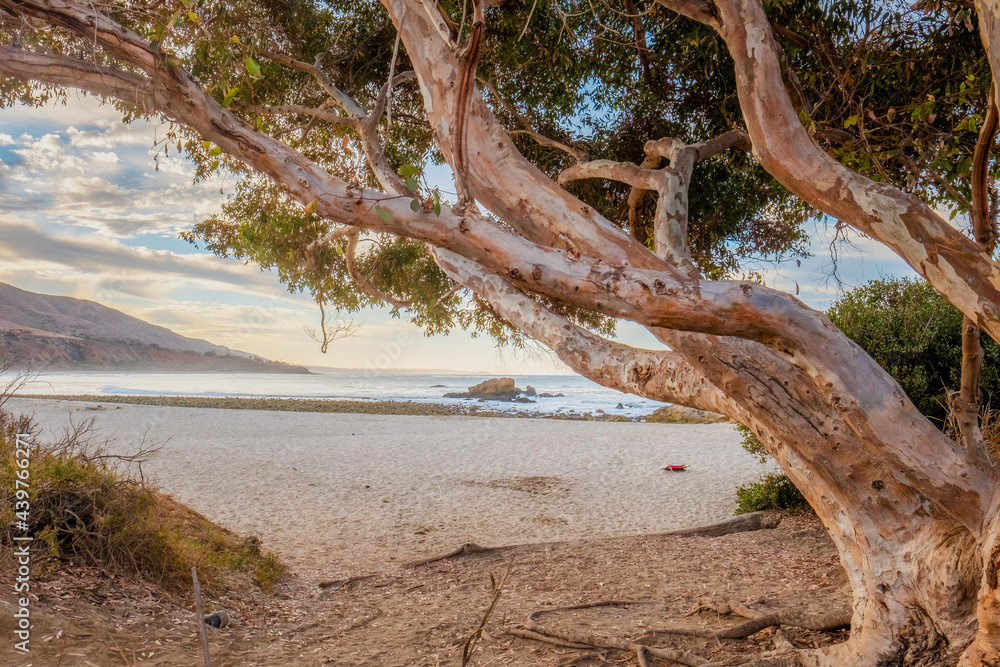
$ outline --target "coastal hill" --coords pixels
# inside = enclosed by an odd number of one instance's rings
[[[199,339],[190,338],[91,301],[29,292],[0,282],[0,358],[34,370],[145,370],[309,373],[306,368],[269,360]]]

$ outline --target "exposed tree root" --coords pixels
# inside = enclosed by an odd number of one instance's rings
[[[510,635],[567,648],[582,649],[592,649],[596,647],[593,644],[579,643],[564,640],[557,637],[541,634],[530,630],[522,629],[512,628],[505,631]]]
[[[750,532],[759,530],[776,528],[782,520],[781,514],[776,512],[754,512],[733,517],[715,524],[657,534],[657,536],[698,537],[717,537],[742,532]]]
[[[434,562],[464,555],[494,551],[506,548],[508,547],[483,547],[473,543],[466,543],[454,550],[444,554],[427,558],[417,560],[402,564],[401,567],[408,568],[420,567]]]
[[[803,660],[808,652],[797,649],[780,627],[784,625],[819,631],[832,630],[850,625],[851,618],[849,610],[839,610],[821,614],[811,614],[795,610],[761,611],[752,609],[737,601],[719,604],[702,603],[685,615],[690,616],[707,610],[723,614],[735,614],[749,619],[742,624],[720,631],[692,628],[675,628],[650,630],[637,640],[543,627],[537,622],[540,616],[553,613],[600,607],[626,607],[636,605],[659,604],[655,601],[609,600],[535,611],[529,615],[522,629],[509,629],[508,634],[567,648],[582,649],[610,649],[634,653],[640,667],[649,664],[648,658],[653,657],[690,667],[778,667],[807,664]],[[776,627],[774,652],[751,656],[741,656],[719,662],[711,662],[693,652],[641,643],[661,635],[704,637],[718,640],[729,639],[744,639],[768,627]]]
[[[376,575],[373,574],[369,575],[363,575],[353,576],[348,578],[321,582],[317,586],[324,589],[328,588],[337,589],[344,588],[354,583],[374,578]]]
[[[723,639],[744,639],[768,627],[781,626],[792,626],[817,631],[835,630],[851,624],[851,614],[849,609],[841,609],[819,614],[811,614],[795,610],[782,610],[767,612],[751,609],[742,603],[730,601],[719,605],[702,603],[687,613],[686,617],[705,611],[714,611],[722,615],[731,614],[738,615],[748,619],[745,623],[719,631],[696,629],[671,628],[654,631],[660,633]]]

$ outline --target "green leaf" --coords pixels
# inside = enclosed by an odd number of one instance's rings
[[[413,191],[418,190],[419,184],[416,180],[411,177],[407,177],[405,183],[405,185],[408,190]]]
[[[214,160],[210,166],[210,170],[213,171],[217,170],[220,164],[219,160]]]
[[[844,121],[844,128],[846,129],[851,127],[855,125],[859,122],[859,116],[856,114],[851,116]]]
[[[318,205],[318,199],[315,199],[308,204],[307,204],[304,210],[304,215],[310,215],[314,213]]]
[[[200,21],[200,17],[194,12],[193,11],[189,11],[187,15],[188,19],[191,21],[196,23]]]
[[[421,206],[421,202],[417,199],[413,199],[410,204],[410,207],[412,211],[417,212],[419,211]]]
[[[203,141],[202,143],[203,147],[206,151],[210,149],[212,145],[210,141]]]
[[[376,206],[375,211],[379,218],[381,218],[384,222],[388,223],[392,222],[393,218],[392,212],[388,209]]]
[[[228,109],[232,102],[239,91],[239,87],[234,87],[228,91],[221,105]]]
[[[434,212],[437,217],[440,217],[442,209],[440,202],[441,201],[436,201],[433,208]]]
[[[405,178],[412,178],[420,172],[419,168],[415,166],[407,164],[405,164],[400,167],[399,172],[400,175]]]
[[[222,150],[219,146],[215,146],[209,151],[209,155],[214,157],[222,154]]]
[[[246,69],[251,76],[256,77],[260,77],[260,66],[252,57],[248,57],[245,62]]]
[[[181,0],[182,3],[185,8],[189,8],[190,9],[193,5],[193,0]]]

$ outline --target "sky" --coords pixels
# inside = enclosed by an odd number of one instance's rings
[[[223,260],[178,238],[179,233],[214,214],[236,186],[232,176],[193,183],[193,164],[172,152],[168,158],[152,148],[167,130],[167,124],[141,121],[124,126],[114,108],[71,92],[65,106],[0,108],[0,281],[34,292],[89,299],[183,334],[269,358],[304,365],[346,368],[431,369],[497,374],[540,374],[569,372],[554,356],[539,348],[518,353],[496,349],[491,340],[454,330],[449,336],[425,337],[419,328],[391,316],[388,308],[374,308],[352,316],[357,333],[332,343],[325,355],[308,331],[317,327],[319,312],[309,295],[289,294],[274,274],[234,260]],[[809,222],[812,258],[763,269],[767,285],[794,293],[812,307],[826,308],[842,291],[876,278],[916,275],[887,248],[852,232],[839,248],[836,277],[829,247],[833,231],[822,223]],[[643,328],[624,322],[619,329],[619,341],[641,347],[661,347]]]

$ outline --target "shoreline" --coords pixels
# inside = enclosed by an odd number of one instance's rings
[[[33,414],[43,440],[57,439],[65,430],[95,417],[95,436],[110,441],[116,453],[131,454],[142,442],[159,447],[157,454],[142,466],[147,481],[212,520],[243,535],[258,535],[266,546],[303,576],[332,579],[395,568],[401,563],[441,553],[469,542],[491,546],[658,533],[717,522],[734,514],[736,488],[759,477],[765,468],[739,445],[739,434],[731,424],[641,424],[559,419],[475,419],[467,415],[361,414],[246,409],[257,403],[244,401],[243,410],[120,404],[13,396],[7,409]],[[663,471],[668,464],[686,464],[688,471],[680,475]],[[137,397],[146,402],[162,402],[158,397]]]
[[[357,414],[478,417],[636,423],[646,423],[647,415],[632,417],[605,413],[575,412],[548,413],[489,406],[474,400],[458,405],[416,401],[249,397],[217,397],[154,395],[46,394],[19,394],[15,398],[29,400],[50,400],[171,407],[341,414]],[[488,401],[494,405],[502,402]]]

